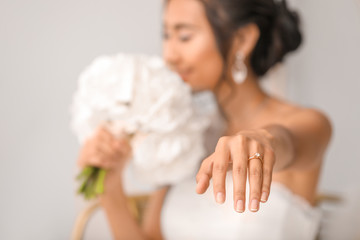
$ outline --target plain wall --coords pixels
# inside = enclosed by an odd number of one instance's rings
[[[360,0],[341,0],[319,1],[306,0],[304,1],[294,1],[303,18],[303,26],[305,34],[304,44],[298,53],[288,63],[289,98],[307,107],[315,107],[321,109],[329,116],[333,126],[333,136],[325,160],[319,188],[328,191],[342,191],[346,188],[360,188],[356,179],[359,174],[360,164],[360,142],[357,138],[360,134],[360,94],[360,77],[359,73],[360,63]]]
[[[74,179],[78,170],[75,166],[79,145],[69,127],[70,116],[68,108],[75,90],[79,73],[98,55],[122,52],[161,53],[161,1],[137,0],[128,1],[122,0],[88,1],[0,0],[0,149],[1,166],[0,171],[0,239],[68,239],[77,214],[83,206],[75,195],[77,184]],[[360,101],[359,61],[360,51],[360,4],[354,0],[306,0],[293,2],[303,14],[306,40],[299,52],[289,57],[286,65],[287,77],[287,98],[307,106],[319,108],[328,114],[334,124],[334,135],[324,163],[319,189],[324,191],[339,192],[358,183],[358,169],[360,169],[359,135],[360,109],[358,105]]]
[[[77,173],[76,162],[79,145],[74,135],[69,128],[70,116],[68,109],[77,85],[78,74],[99,54],[112,54],[120,51],[125,52],[158,53],[161,48],[160,1],[137,0],[125,1],[108,0],[102,1],[52,1],[38,0],[32,1],[10,0],[0,0],[0,103],[1,114],[0,123],[0,157],[1,161],[0,174],[0,239],[69,239],[76,215],[80,209],[79,199],[74,197],[77,186],[74,177]]]

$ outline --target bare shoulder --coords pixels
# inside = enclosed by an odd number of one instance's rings
[[[308,108],[292,103],[281,100],[275,99],[274,102],[274,108],[279,109],[279,116],[285,125],[289,124],[297,126],[302,129],[306,128],[324,137],[324,139],[330,138],[332,133],[332,124],[330,119],[325,112],[319,109],[313,108]]]
[[[295,127],[297,126],[300,131],[306,131],[303,133],[312,133],[311,135],[317,139],[325,144],[327,144],[331,137],[332,133],[332,124],[330,118],[322,110],[314,108],[309,108],[301,107],[297,106],[295,111],[291,114],[290,114],[288,118],[289,124],[291,124]]]
[[[301,143],[301,145],[310,145],[315,146],[320,148],[325,149],[329,142],[331,138],[332,134],[332,124],[330,119],[325,112],[319,109],[313,108],[309,108],[305,107],[282,100],[274,99],[270,112],[271,113],[276,113],[272,116],[277,115],[276,120],[273,122],[287,127],[291,132]]]

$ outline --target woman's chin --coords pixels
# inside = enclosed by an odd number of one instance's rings
[[[193,93],[194,92],[199,92],[203,91],[212,90],[211,86],[204,86],[203,82],[199,81],[193,80],[193,78],[189,78],[188,76],[181,76],[181,78],[185,83],[191,87]]]
[[[212,90],[209,86],[209,88],[202,86],[196,86],[189,84],[193,93],[199,92]]]
[[[188,83],[189,83],[189,78],[187,76],[183,75],[180,74],[181,79],[185,82]]]

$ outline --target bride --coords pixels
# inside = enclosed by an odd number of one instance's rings
[[[156,191],[151,197],[141,226],[137,224],[127,208],[121,175],[126,161],[132,152],[126,139],[120,142],[104,129],[98,131],[94,138],[84,144],[78,162],[80,166],[95,165],[109,169],[105,184],[107,191],[99,198],[106,214],[115,239],[314,239],[319,225],[320,214],[315,205],[315,196],[324,154],[331,136],[331,125],[327,117],[321,111],[302,107],[271,96],[261,89],[259,80],[268,70],[301,44],[301,34],[299,30],[299,19],[295,12],[289,10],[285,1],[261,0],[168,0],[164,2],[163,25],[163,56],[169,67],[178,73],[192,88],[194,92],[210,90],[214,93],[227,127],[218,137],[207,158],[203,160],[196,177]]]

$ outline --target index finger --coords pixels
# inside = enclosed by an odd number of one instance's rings
[[[230,152],[228,144],[229,144],[227,138],[222,137],[219,141],[215,152],[213,171],[213,188],[215,196],[216,202],[220,203],[224,203],[226,196],[225,184],[227,171],[228,169],[230,158]]]
[[[202,194],[206,191],[209,186],[209,182],[212,177],[213,160],[212,160],[214,153],[204,160],[203,161],[198,172],[196,176],[196,180],[197,184],[196,191],[198,194]]]

